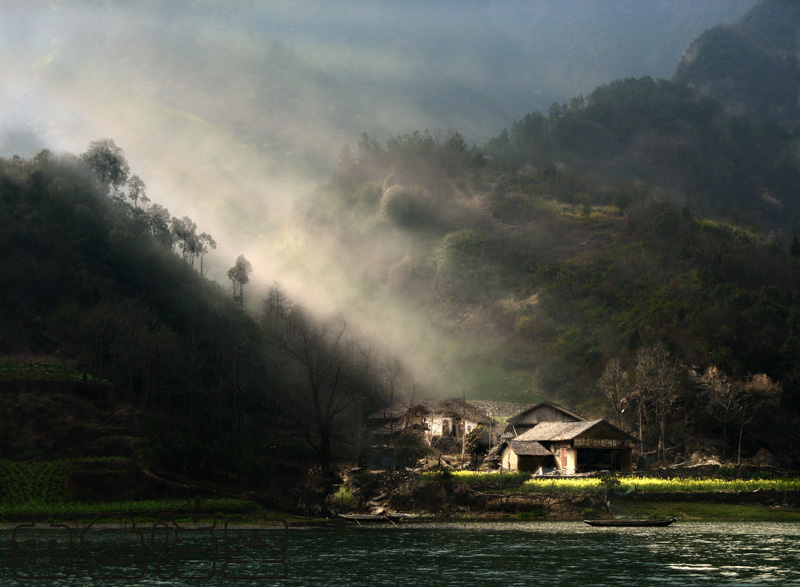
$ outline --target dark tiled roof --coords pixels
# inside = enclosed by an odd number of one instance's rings
[[[523,416],[537,409],[547,407],[557,411],[559,411],[566,415],[579,421],[585,421],[585,418],[568,410],[557,404],[546,401],[543,402],[528,408],[520,412],[508,419],[509,423],[515,423],[521,422]]]
[[[522,404],[511,402],[505,402],[482,400],[467,400],[467,403],[477,408],[496,420],[504,422],[517,414],[530,408],[531,404]]]
[[[600,420],[593,421],[571,422],[542,422],[517,437],[516,440],[521,441],[555,441],[570,440],[597,424]]]
[[[391,405],[372,413],[369,418],[373,420],[399,419],[405,417],[410,410],[419,409],[426,414],[437,414],[449,417],[465,418],[471,421],[488,424],[493,423],[492,418],[481,409],[470,401],[459,398],[451,399],[436,399],[397,400]]]
[[[516,437],[516,441],[562,441],[571,440],[602,423],[604,427],[610,428],[611,430],[632,440],[636,440],[634,437],[606,421],[602,419],[577,422],[542,422],[526,432]]]
[[[374,435],[397,435],[409,431],[420,431],[420,426],[404,426],[400,423],[394,422],[396,423],[387,423],[372,429],[369,432]]]
[[[511,440],[509,444],[512,449],[517,455],[524,456],[548,456],[552,455],[552,452],[536,441],[529,441]]]

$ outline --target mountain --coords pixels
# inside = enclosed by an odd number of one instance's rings
[[[800,5],[789,0],[764,0],[747,13],[741,21],[735,25],[714,27],[703,34],[691,45],[682,58],[674,77],[674,81],[692,86],[702,93],[716,99],[732,114],[796,124],[800,116],[798,93],[800,89],[800,70],[798,66],[798,31],[800,27]]]
[[[800,233],[795,217],[800,205],[795,190],[800,174],[790,133],[779,126],[728,115],[718,102],[676,82],[646,78],[627,78],[599,87],[588,96],[551,109],[547,117],[535,112],[514,123],[510,131],[488,142],[485,148],[495,160],[514,170],[529,164],[542,168],[549,162],[560,163],[574,172],[587,173],[597,182],[639,181],[665,189],[673,200],[698,215],[747,223],[765,230],[781,230],[790,235]],[[592,200],[591,190],[575,185],[573,196]]]
[[[189,13],[179,3],[164,11],[78,2],[84,8],[67,18],[75,28],[48,40],[64,16],[49,13],[36,40],[48,48],[28,56],[43,96],[67,98],[75,109],[61,111],[80,137],[88,110],[135,143],[131,164],[161,193],[187,206],[200,225],[227,226],[233,245],[221,243],[203,262],[195,221],[141,198],[118,153],[112,170],[89,150],[81,156],[51,154],[0,159],[0,327],[5,365],[44,364],[42,376],[64,378],[49,391],[82,396],[107,410],[108,426],[80,425],[91,441],[70,437],[65,421],[52,422],[59,402],[25,405],[28,380],[21,367],[2,369],[14,398],[2,404],[25,442],[4,435],[3,454],[22,459],[123,449],[153,469],[279,492],[277,477],[295,482],[315,463],[323,469],[355,457],[364,437],[358,423],[392,391],[524,402],[547,398],[593,416],[615,417],[631,430],[641,414],[646,447],[664,439],[664,409],[676,415],[666,436],[676,457],[707,445],[730,451],[726,430],[737,414],[718,407],[721,389],[746,390],[753,421],[765,423],[764,405],[780,405],[773,423],[744,435],[746,449],[766,445],[787,459],[781,437],[797,428],[800,330],[796,186],[800,177],[791,131],[777,123],[731,115],[718,101],[678,82],[645,76],[611,81],[546,111],[530,111],[479,149],[457,130],[408,131],[380,140],[365,131],[354,147],[341,148],[338,168],[329,178],[321,161],[335,159],[338,138],[379,112],[379,132],[437,118],[453,105],[465,108],[451,122],[513,97],[528,81],[517,69],[499,70],[519,44],[495,39],[484,60],[444,61],[422,80],[413,64],[446,41],[430,36],[440,19],[422,23],[414,35],[392,38],[379,10],[358,16],[379,21],[379,31],[359,38],[363,52],[333,51],[335,31],[324,27],[319,48],[287,43],[251,2],[235,3],[229,10],[212,1]],[[610,400],[597,383],[614,363],[624,372],[624,395]],[[463,76],[474,68],[496,72],[497,85],[477,91]],[[286,6],[278,21],[302,40],[305,22]],[[301,176],[297,153],[320,183],[273,182],[274,176]],[[553,3],[513,6],[548,23]],[[669,395],[654,393],[654,371],[670,373]],[[386,95],[376,82],[382,73],[400,72]],[[366,60],[373,68],[364,86],[353,83]],[[565,32],[588,31],[586,22],[558,33],[561,43],[575,41]],[[457,47],[466,47],[477,29],[465,25]],[[113,445],[100,442],[116,429],[127,439]],[[639,3],[620,3],[638,23]],[[329,65],[343,55],[351,61],[342,71]],[[211,266],[224,287],[201,274]],[[505,74],[522,80],[505,92]],[[502,3],[475,3],[502,14]],[[374,41],[380,59],[365,59]],[[65,414],[89,412],[76,402]],[[526,38],[519,18],[513,38]],[[171,35],[154,25],[162,17]],[[49,425],[61,436],[42,436]],[[397,31],[418,26],[404,20]],[[604,3],[589,3],[595,16]]]

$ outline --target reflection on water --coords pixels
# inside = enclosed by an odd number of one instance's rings
[[[607,586],[657,584],[674,585],[800,585],[800,523],[697,523],[679,522],[668,528],[594,528],[578,522],[545,522],[461,523],[459,523],[290,529],[286,545],[287,578],[268,581],[230,580],[218,573],[209,579],[185,581],[186,585],[377,585],[381,586],[418,585],[586,585]],[[4,563],[0,570],[0,585],[18,585],[9,566],[11,533],[6,530],[0,531],[0,554]],[[90,580],[77,557],[73,576],[59,584],[115,585],[120,582]],[[139,585],[181,584],[180,580],[162,580],[150,565]],[[31,585],[46,583],[29,581]]]
[[[449,585],[472,581],[479,585],[642,585],[654,582],[669,585],[800,585],[800,526],[792,524],[727,523],[723,524],[679,523],[667,528],[593,528],[580,523],[521,523],[441,524],[416,528],[361,528],[314,534],[290,542],[289,561],[291,570],[298,564],[303,570],[304,580],[316,585],[358,584],[399,585],[426,583]],[[299,576],[294,580],[290,571],[290,585],[303,584]]]

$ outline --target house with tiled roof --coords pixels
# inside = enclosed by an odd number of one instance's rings
[[[439,398],[417,399],[398,398],[390,404],[374,412],[368,417],[370,440],[368,450],[372,457],[364,459],[368,466],[376,466],[379,459],[383,467],[391,466],[395,443],[400,436],[411,433],[415,435],[437,453],[444,455],[459,455],[463,452],[465,436],[478,426],[483,426],[486,430],[486,444],[493,444],[502,430],[502,425],[486,413],[484,409],[471,401],[460,398],[443,399]],[[380,453],[380,459],[374,456]]]
[[[507,430],[501,443],[493,452],[500,457],[500,465],[504,469],[535,472],[549,470],[570,474],[594,470],[628,470],[632,467],[634,446],[640,441],[633,436],[603,419],[587,420],[562,408],[551,410],[553,403],[544,409],[522,412],[516,423],[532,424],[525,432],[516,435],[511,431]],[[542,420],[548,413],[563,419],[559,421]],[[533,416],[539,418],[538,422],[532,423]]]
[[[482,425],[499,433],[499,424],[482,409],[470,401],[459,398],[444,399],[433,398],[429,399],[400,399],[370,415],[369,420],[372,434],[382,436],[387,442],[395,434],[409,429],[418,430],[430,443],[435,437],[450,436],[459,440],[477,426]]]

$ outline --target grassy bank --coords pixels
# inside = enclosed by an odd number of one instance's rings
[[[673,516],[686,521],[757,521],[800,522],[800,508],[792,507],[777,507],[751,503],[742,503],[734,504],[709,501],[703,502],[661,501],[638,501],[632,502],[620,501],[615,503],[613,511],[616,516],[634,518],[665,518]]]

